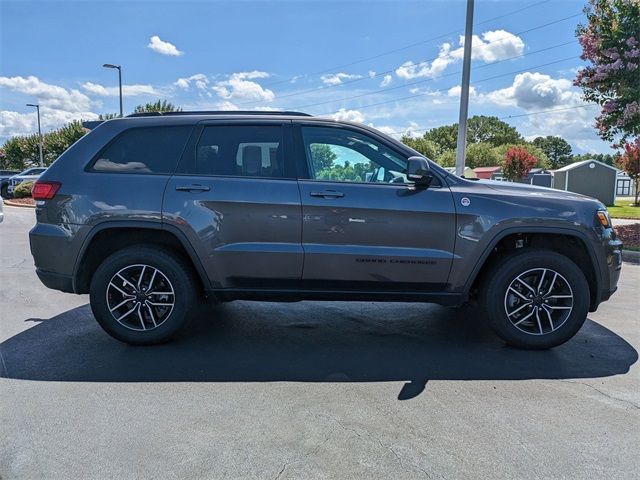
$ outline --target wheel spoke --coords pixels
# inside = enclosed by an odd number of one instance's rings
[[[121,289],[116,285],[114,283],[110,283],[108,287],[112,287],[119,291],[124,297],[133,298],[135,298],[135,295],[131,294],[128,293]]]
[[[126,298],[117,305],[112,308],[110,308],[110,312],[112,312],[116,310],[125,304],[131,301],[133,297],[129,298]]]
[[[149,296],[154,295],[174,295],[174,293],[172,292],[168,292],[168,291],[166,292],[147,292],[148,297]]]
[[[165,303],[151,302],[147,302],[151,305],[156,306],[161,306],[165,307],[169,306],[173,306],[173,303]]]
[[[535,308],[535,313],[536,319],[540,333],[541,334],[543,334],[543,330],[541,322],[539,315],[539,309],[537,308]]]
[[[551,299],[571,299],[574,297],[571,295],[551,295],[544,298]]]
[[[542,287],[547,270],[548,269],[543,269],[538,286],[538,292],[540,292],[542,291]]]
[[[570,306],[555,306],[547,305],[548,308],[554,310],[570,310],[573,308]]]
[[[559,273],[555,272],[552,280],[547,290],[546,295],[549,295],[552,291]]]
[[[143,265],[142,270],[139,277],[137,284],[137,289],[139,290],[141,289],[141,285],[144,275],[146,267],[146,265]]]
[[[116,320],[119,322],[125,318],[137,309],[137,303],[136,305],[124,314],[118,318]]]
[[[145,304],[150,315],[151,320],[155,328],[157,326],[154,314],[153,315],[153,310],[149,304],[148,300]]]
[[[533,315],[534,311],[532,310],[530,313],[518,321],[514,324],[516,326],[520,324],[529,318]]]
[[[532,302],[527,302],[529,303],[525,303],[519,307],[514,311],[508,314],[509,317],[516,314],[518,312],[524,308],[531,305]]]
[[[137,313],[140,320],[141,324],[143,330],[146,330],[146,326],[145,325],[144,320],[141,313],[141,304],[137,304]]]
[[[158,270],[154,268],[153,271],[148,287],[148,291],[150,291],[152,290],[154,281]]]
[[[528,298],[512,287],[510,285],[509,290],[510,290],[526,301],[529,301],[529,298]]]
[[[130,281],[125,278],[119,273],[118,272],[117,276],[132,288],[135,290],[133,291],[137,291],[137,290],[136,286],[131,283]]]
[[[550,311],[545,307],[547,306],[543,306],[543,310],[544,310],[547,316],[551,329],[552,332],[553,330],[554,332],[555,328],[552,317]]]
[[[525,286],[526,287],[533,293],[537,293],[535,289],[523,280],[522,280],[521,276],[518,276],[516,279],[520,284]]]

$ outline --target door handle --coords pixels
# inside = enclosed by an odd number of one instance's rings
[[[310,196],[315,197],[331,198],[335,198],[344,197],[344,193],[332,190],[324,190],[326,191],[314,192],[310,192]]]
[[[210,187],[198,184],[191,184],[193,185],[188,185],[176,186],[175,189],[177,191],[209,191]]]

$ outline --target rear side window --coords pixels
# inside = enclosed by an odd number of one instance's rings
[[[192,126],[174,126],[168,127],[137,128],[128,130],[120,135],[99,154],[93,165],[92,170],[103,172],[152,173],[169,174],[174,172],[189,136]]]
[[[225,176],[239,176],[277,178],[290,177],[289,172],[285,171],[285,161],[283,145],[283,132],[281,126],[208,126],[204,128],[196,149],[195,172],[187,172],[202,175]]]

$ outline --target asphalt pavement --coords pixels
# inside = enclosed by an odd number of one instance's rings
[[[640,381],[637,350],[640,346],[640,266],[624,265],[618,293],[589,317],[579,334],[565,345],[549,351],[533,352],[508,348],[486,328],[473,309],[451,309],[427,304],[310,302],[287,303],[233,302],[201,312],[193,327],[172,344],[156,347],[129,347],[109,338],[97,325],[87,304],[88,298],[45,289],[36,278],[26,236],[34,221],[34,210],[6,207],[0,234],[0,479],[258,478],[275,479],[337,478],[602,479],[640,479]]]

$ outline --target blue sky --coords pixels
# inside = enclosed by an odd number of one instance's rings
[[[101,68],[103,63],[122,64],[125,89],[125,113],[144,102],[166,99],[186,109],[301,109],[310,113],[363,122],[398,136],[404,132],[419,135],[427,128],[457,121],[462,47],[459,37],[464,27],[465,1],[164,1],[114,1],[108,2],[0,1],[0,139],[35,131],[35,114],[24,103],[41,102],[45,131],[74,118],[92,119],[100,113],[118,112],[117,71]],[[608,152],[609,146],[598,139],[592,125],[597,107],[583,105],[579,91],[570,84],[581,64],[579,46],[573,35],[585,2],[564,0],[526,1],[476,0],[470,114],[497,115],[515,126],[527,137],[556,134],[567,137],[576,152]]]

